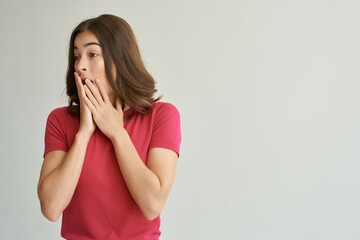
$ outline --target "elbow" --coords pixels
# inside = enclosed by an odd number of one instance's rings
[[[47,201],[46,201],[43,195],[42,197],[41,185],[39,185],[38,190],[38,195],[40,202],[41,211],[45,218],[52,222],[56,222],[59,218],[61,214],[55,207],[51,207],[50,200],[49,198]]]
[[[59,218],[61,214],[61,213],[57,212],[59,211],[52,210],[48,207],[44,207],[46,206],[41,205],[41,211],[45,218],[52,222],[56,222]]]
[[[47,219],[52,222],[56,222],[59,218],[61,214],[61,213],[59,214],[58,212],[49,210],[49,208],[44,208],[46,207],[41,206],[41,209],[42,213],[46,219],[47,217]]]
[[[155,202],[151,204],[149,204],[143,211],[142,210],[143,214],[148,221],[152,221],[153,220],[159,216],[162,210],[162,205],[159,203],[155,203]]]
[[[157,212],[153,211],[155,212],[150,212],[144,213],[145,218],[149,221],[151,221],[158,217],[160,214],[160,212]]]

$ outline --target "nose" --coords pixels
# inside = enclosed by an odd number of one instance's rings
[[[88,71],[88,66],[87,62],[85,58],[80,58],[75,65],[76,65],[75,68],[79,73],[83,73]]]

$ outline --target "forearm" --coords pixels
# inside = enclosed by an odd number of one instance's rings
[[[63,160],[58,167],[57,167],[45,177],[39,185],[38,192],[42,210],[45,216],[52,221],[56,221],[63,211],[69,204],[76,188],[81,172],[88,144],[90,137],[78,133],[75,137],[73,144]]]
[[[166,195],[162,187],[158,176],[145,165],[139,156],[126,130],[121,131],[123,132],[118,133],[115,137],[111,139],[114,146],[115,151],[118,163],[124,179],[129,190],[133,198],[140,208],[146,218],[152,219],[158,216],[166,200]]]

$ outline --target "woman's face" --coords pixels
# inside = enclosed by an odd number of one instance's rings
[[[76,36],[74,42],[74,52],[75,62],[74,66],[75,70],[81,78],[84,84],[86,78],[90,80],[94,83],[95,79],[99,79],[103,84],[108,94],[111,101],[115,101],[115,95],[113,90],[110,85],[105,72],[105,66],[103,54],[98,40],[96,36],[92,32],[88,31],[84,31]]]

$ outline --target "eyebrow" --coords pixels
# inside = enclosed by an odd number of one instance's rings
[[[84,46],[84,48],[90,45],[96,45],[100,46],[98,43],[94,42],[88,42],[90,43],[86,43]],[[75,49],[78,50],[78,49],[75,45],[74,47],[74,51]]]

